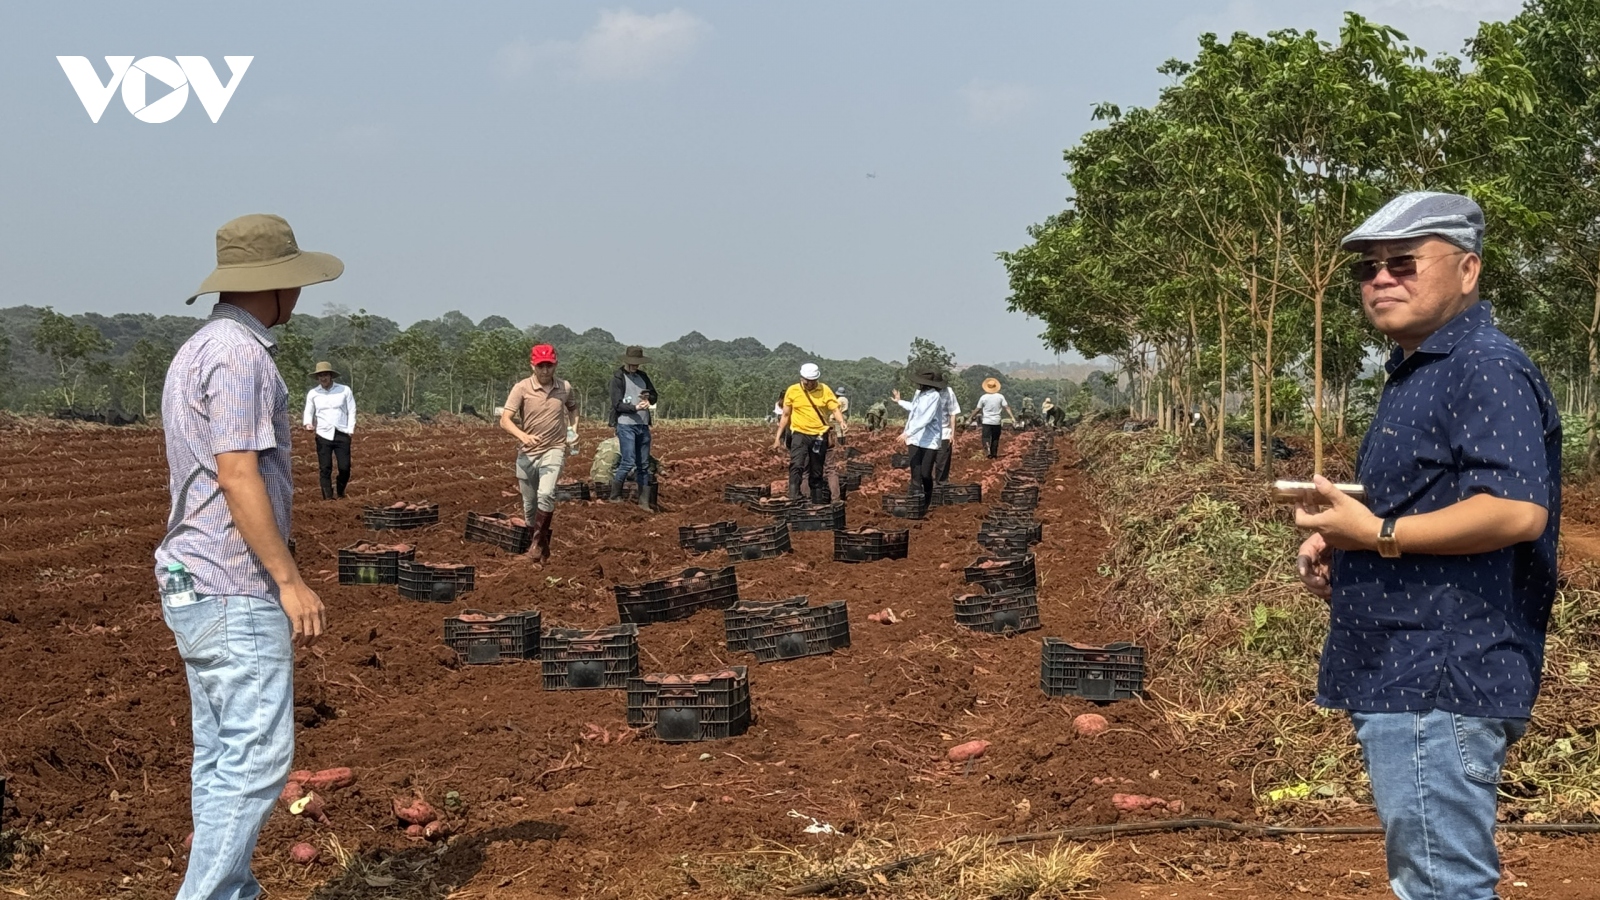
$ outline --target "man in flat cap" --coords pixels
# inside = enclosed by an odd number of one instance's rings
[[[1490,305],[1478,299],[1484,218],[1477,204],[1465,196],[1420,192],[1398,196],[1344,239],[1344,247],[1361,255],[1351,266],[1367,318],[1396,345],[1387,364],[1388,379],[1356,463],[1367,502],[1348,498],[1319,476],[1296,512],[1296,523],[1313,532],[1299,549],[1298,570],[1308,589],[1330,602],[1330,630],[1321,659],[1318,703],[1349,711],[1364,756],[1385,838],[1391,888],[1401,899],[1491,900],[1501,874],[1494,837],[1497,787],[1508,747],[1525,732],[1539,687],[1546,628],[1556,587],[1556,549],[1559,518],[1561,426],[1554,399],[1541,373],[1519,347],[1494,325]]]
[[[273,358],[278,346],[268,328],[289,321],[303,287],[339,278],[344,264],[331,255],[301,251],[287,222],[276,215],[249,215],[228,222],[216,233],[217,267],[187,302],[209,292],[220,296],[204,325],[177,351],[165,379],[162,404],[171,504],[166,534],[154,553],[164,621],[175,635],[191,698],[193,750],[191,803],[194,838],[178,900],[258,897],[262,892],[249,867],[258,836],[286,782],[293,754],[293,674],[295,646],[307,646],[324,631],[324,609],[319,597],[303,580],[288,547],[292,492],[288,391]]]

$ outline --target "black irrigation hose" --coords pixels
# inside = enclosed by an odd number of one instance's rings
[[[1260,823],[1201,818],[1191,818],[1151,822],[1087,826],[1045,832],[1011,835],[996,839],[995,844],[1001,846],[1050,840],[1076,840],[1207,828],[1270,837],[1300,835],[1382,835],[1382,826],[1276,826]],[[783,893],[788,896],[804,896],[824,893],[856,881],[901,870],[934,858],[939,852],[934,851],[900,859],[886,864],[788,888]],[[1557,834],[1600,834],[1600,823],[1570,823],[1501,823],[1496,828],[1508,832]]]

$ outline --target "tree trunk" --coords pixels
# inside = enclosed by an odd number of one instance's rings
[[[1218,305],[1219,317],[1219,383],[1218,404],[1216,418],[1216,459],[1219,463],[1224,461],[1225,454],[1224,435],[1225,431],[1227,380],[1227,342],[1228,330],[1226,316],[1226,305],[1225,294],[1219,293]]]
[[[1600,331],[1600,273],[1597,274],[1591,319],[1587,334],[1587,343],[1589,371],[1588,382],[1585,386],[1585,396],[1587,443],[1585,474],[1594,473],[1600,460],[1600,411],[1595,402],[1595,391],[1596,379],[1600,377],[1600,343],[1596,340]]]
[[[1313,434],[1313,472],[1321,475],[1323,466],[1323,435],[1322,426],[1323,404],[1323,309],[1324,290],[1318,290],[1313,297],[1314,317],[1314,356]]]

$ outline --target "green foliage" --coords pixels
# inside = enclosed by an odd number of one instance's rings
[[[41,312],[33,333],[32,343],[35,350],[50,357],[55,367],[57,378],[57,396],[64,407],[71,409],[80,399],[80,390],[88,359],[110,352],[111,343],[93,326],[77,322],[47,306]]]

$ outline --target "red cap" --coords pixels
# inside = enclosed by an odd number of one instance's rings
[[[533,347],[530,354],[530,361],[532,365],[538,365],[542,363],[557,364],[557,354],[555,348],[548,344],[541,344]]]

